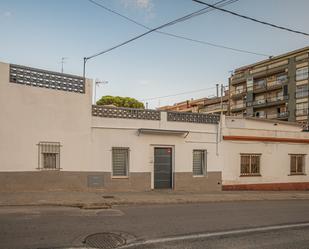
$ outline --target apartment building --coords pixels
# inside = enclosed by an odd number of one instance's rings
[[[222,109],[224,115],[225,114],[226,114],[228,110],[228,106],[229,96],[228,91],[226,91],[224,96],[222,96],[222,101],[220,97],[205,98],[197,99],[193,99],[177,103],[171,106],[164,106],[159,108],[159,110],[172,111],[182,112],[203,113],[209,114],[211,113],[216,114],[220,114]],[[221,106],[221,101],[222,103],[222,108]]]
[[[301,123],[304,127],[308,127],[308,63],[309,47],[305,47],[288,53],[277,56],[249,65],[236,69],[229,80],[229,88],[230,92],[229,109],[228,114],[234,116],[242,116],[281,120],[296,122]]]

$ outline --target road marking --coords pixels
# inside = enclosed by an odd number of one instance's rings
[[[309,223],[299,223],[297,224],[278,225],[263,227],[251,228],[245,229],[241,229],[226,231],[219,232],[205,233],[188,235],[162,238],[154,239],[153,239],[145,241],[134,243],[120,247],[118,248],[128,248],[138,246],[153,244],[162,243],[172,242],[177,241],[194,239],[207,238],[220,236],[233,235],[246,233],[257,232],[262,232],[274,230],[279,230],[293,228],[309,227]]]

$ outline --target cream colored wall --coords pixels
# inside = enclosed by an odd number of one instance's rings
[[[223,184],[229,185],[230,184],[266,183],[304,182],[309,182],[309,144],[293,144],[252,142],[233,141],[224,141],[224,161],[223,163],[224,167],[222,173]],[[260,170],[261,176],[251,177],[240,177],[240,153],[261,153]],[[305,172],[307,175],[290,176],[290,158],[289,154],[294,154],[307,154],[305,160],[306,163],[305,168]]]
[[[297,182],[309,182],[309,144],[284,143],[249,141],[228,141],[224,140],[220,148],[224,151],[223,167],[222,174],[223,184],[228,185],[239,184],[262,183],[274,183]],[[223,135],[244,136],[248,136],[292,138],[296,138],[309,139],[309,133],[304,132],[303,133],[299,127],[288,124],[279,124],[275,127],[272,123],[255,120],[238,119],[233,122],[231,117],[226,117],[224,122]],[[240,177],[240,153],[261,153],[261,163],[260,161],[261,176],[251,177]],[[308,175],[290,176],[290,158],[289,154],[307,154],[305,161],[305,173]]]
[[[38,166],[38,149],[37,144],[41,141],[60,142],[62,146],[61,149],[60,167],[65,171],[81,171],[86,170],[91,163],[90,151],[91,135],[91,83],[87,80],[86,87],[86,94],[81,94],[44,88],[34,87],[13,83],[9,83],[9,64],[0,63],[0,115],[1,119],[0,132],[0,171],[35,171]]]

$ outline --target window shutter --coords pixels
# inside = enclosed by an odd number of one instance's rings
[[[193,153],[193,175],[204,175],[205,167],[205,156],[206,154],[204,150],[194,150]]]
[[[129,150],[126,148],[113,148],[112,151],[112,160],[113,172],[113,176],[127,176],[128,174],[128,162]]]

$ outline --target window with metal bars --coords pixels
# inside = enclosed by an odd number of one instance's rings
[[[305,155],[303,154],[290,154],[290,173],[291,175],[295,175],[304,174],[305,172]]]
[[[38,164],[38,168],[44,170],[59,170],[60,168],[60,147],[61,147],[60,143],[56,142],[40,142],[38,145],[38,157],[39,161]]]
[[[193,150],[193,176],[202,176],[206,174],[206,165],[207,151],[205,150]]]
[[[112,176],[115,177],[127,177],[129,172],[129,148],[125,148],[113,147],[112,150]]]
[[[240,155],[241,163],[241,176],[260,176],[260,162],[261,154],[242,154]]]

